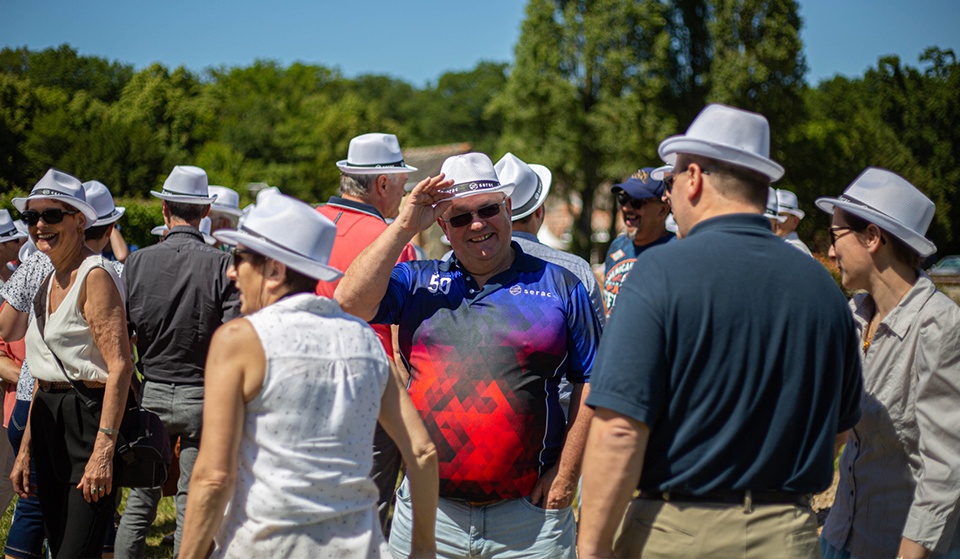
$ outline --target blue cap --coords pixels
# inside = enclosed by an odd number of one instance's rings
[[[620,191],[624,191],[632,198],[641,200],[655,197],[660,198],[664,192],[664,186],[662,180],[653,180],[652,175],[654,167],[645,167],[637,171],[621,184],[616,184],[611,188],[611,192],[616,193]]]

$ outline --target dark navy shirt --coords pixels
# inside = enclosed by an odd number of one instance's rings
[[[440,496],[473,500],[528,496],[542,473],[554,465],[562,448],[566,423],[558,398],[559,381],[564,375],[572,384],[588,382],[600,334],[600,326],[583,284],[569,270],[528,255],[514,242],[516,257],[512,267],[489,280],[481,289],[455,259],[406,262],[396,265],[374,323],[398,323],[400,352],[411,375],[410,395],[438,449],[440,465]]]
[[[636,262],[645,272],[627,277],[599,350],[588,405],[610,409],[646,424],[651,429],[639,489],[699,494],[716,490],[784,490],[810,494],[825,489],[831,483],[835,435],[853,426],[859,419],[862,382],[856,335],[844,295],[822,265],[774,236],[764,215],[738,214],[708,219],[695,226],[684,240],[645,251]]]

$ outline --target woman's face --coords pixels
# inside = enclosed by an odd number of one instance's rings
[[[260,310],[263,306],[262,302],[264,286],[264,260],[251,255],[244,247],[238,246],[233,249],[233,262],[228,269],[228,278],[234,282],[240,295],[241,314],[248,315]]]
[[[866,289],[869,285],[868,281],[871,271],[875,268],[873,260],[868,248],[864,244],[860,233],[850,228],[843,211],[836,207],[833,215],[831,233],[832,242],[828,255],[834,259],[841,273],[841,283],[845,289],[850,290]]]
[[[39,221],[33,225],[29,225],[29,233],[40,251],[45,253],[53,259],[57,254],[74,249],[77,243],[83,245],[83,236],[84,218],[82,214],[71,206],[56,200],[42,199],[29,201],[27,205],[27,211],[35,211],[41,214]],[[43,216],[44,212],[50,211],[51,222],[56,220],[51,216],[62,211],[62,220],[57,223],[48,223]]]

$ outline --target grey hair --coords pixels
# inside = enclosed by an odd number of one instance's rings
[[[381,175],[373,174],[354,174],[342,173],[340,181],[340,193],[360,198],[366,198],[375,184],[377,178]]]

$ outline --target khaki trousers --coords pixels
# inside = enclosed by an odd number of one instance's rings
[[[792,505],[755,505],[749,508],[741,505],[698,503],[675,503],[657,500],[635,499],[629,505],[615,539],[615,556],[623,559],[694,558],[726,558],[749,559],[791,558],[817,559],[821,557],[815,516],[811,508]]]

